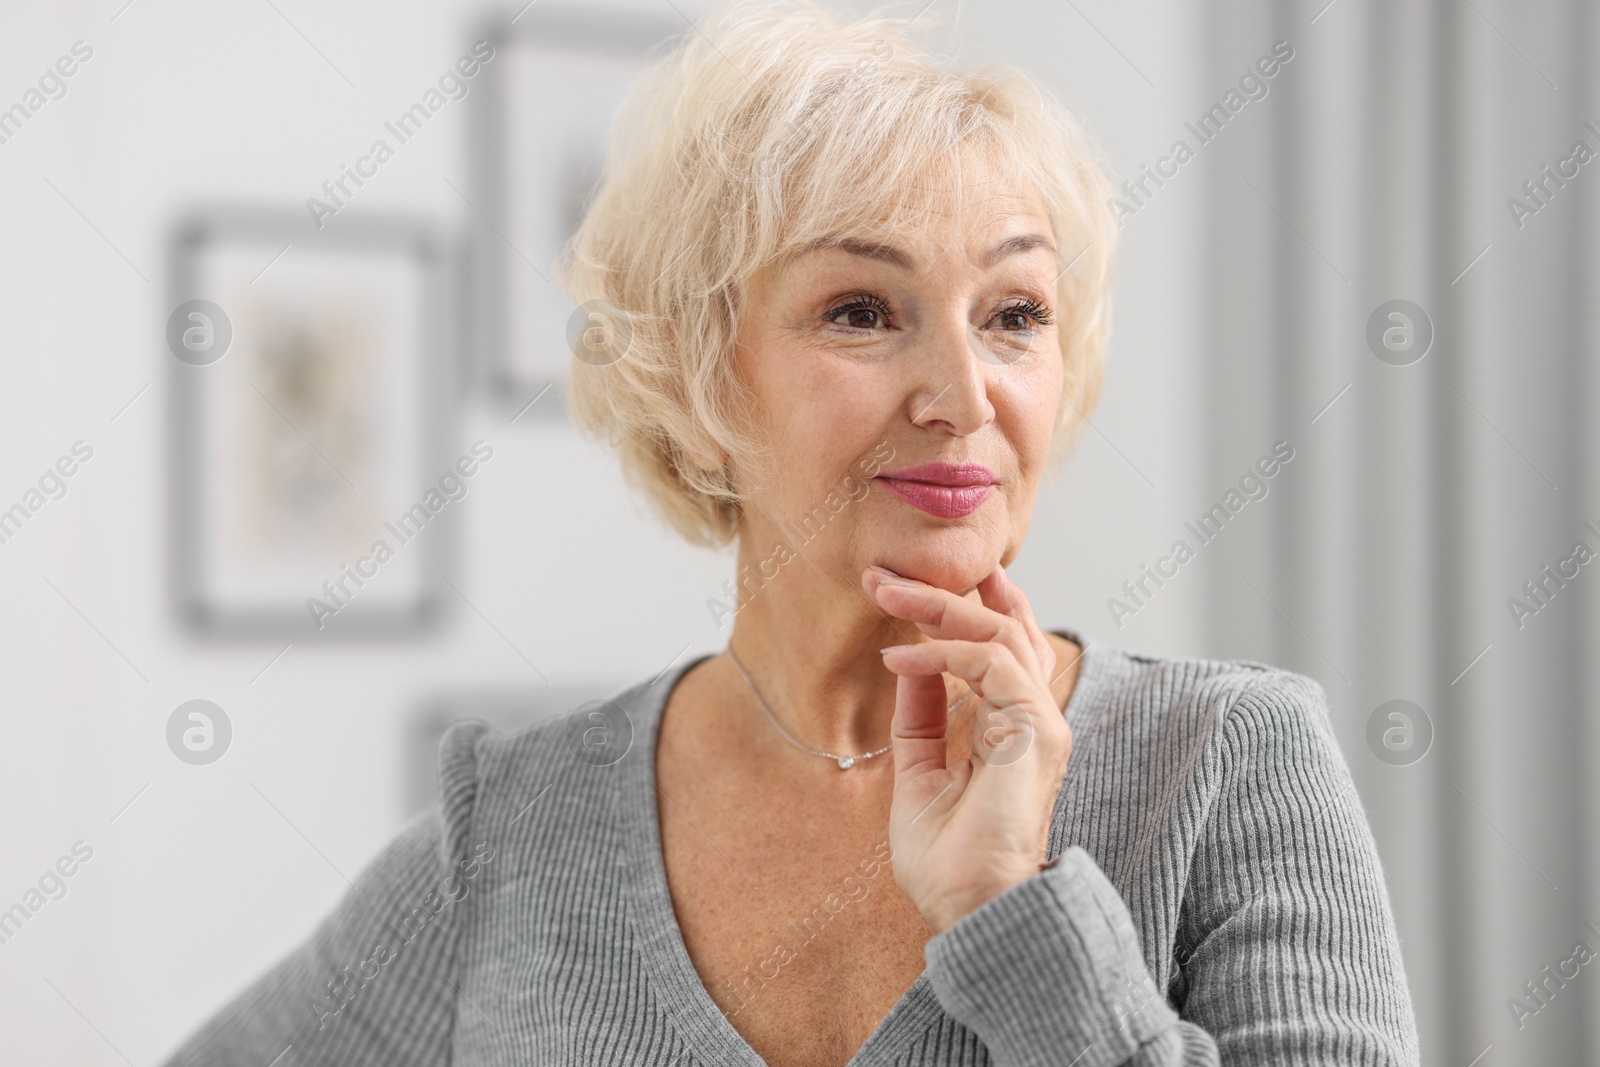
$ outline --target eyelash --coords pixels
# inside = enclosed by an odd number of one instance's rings
[[[876,312],[887,322],[891,317],[888,305],[883,299],[873,294],[865,294],[832,308],[824,315],[824,319],[837,325],[846,325],[837,321],[839,317],[857,310],[871,310]],[[997,310],[995,315],[1022,313],[1033,319],[1035,324],[1040,327],[1054,324],[1053,309],[1030,298],[1021,298]]]
[[[883,299],[873,294],[864,294],[830,309],[824,316],[825,320],[849,328],[847,324],[836,321],[842,316],[857,310],[871,310],[877,312],[886,323],[890,318],[889,306]]]
[[[1029,298],[1023,298],[1001,309],[996,314],[1021,313],[1028,315],[1039,326],[1047,326],[1054,323],[1053,309]]]

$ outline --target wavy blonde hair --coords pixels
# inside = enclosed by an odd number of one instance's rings
[[[621,358],[604,366],[573,358],[569,401],[577,425],[615,445],[625,474],[690,542],[717,546],[733,540],[742,506],[725,457],[739,456],[741,472],[762,469],[767,456],[754,400],[730,369],[748,279],[763,266],[819,240],[893,220],[898,229],[915,228],[933,212],[959,208],[963,196],[958,155],[976,146],[1004,173],[1020,175],[1047,207],[1064,270],[1057,281],[1061,347],[1066,371],[1052,452],[1057,462],[1068,454],[1098,398],[1109,313],[1109,273],[1117,230],[1093,147],[1069,112],[1039,83],[1011,66],[965,69],[932,56],[912,42],[913,18],[887,13],[846,21],[808,3],[739,2],[685,36],[631,94],[613,126],[605,178],[569,247],[565,286],[576,304],[600,300],[620,310],[630,337]]]

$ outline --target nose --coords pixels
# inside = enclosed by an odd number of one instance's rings
[[[994,419],[995,411],[988,397],[986,368],[990,365],[975,353],[982,341],[972,335],[973,327],[962,317],[951,314],[919,340],[920,357],[908,362],[915,380],[907,398],[907,412],[912,424],[920,428],[937,430],[952,436],[969,436],[986,426]]]

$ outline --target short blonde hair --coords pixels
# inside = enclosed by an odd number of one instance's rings
[[[604,365],[573,358],[570,405],[577,425],[612,441],[630,483],[642,488],[681,534],[696,544],[721,545],[733,539],[741,518],[741,499],[722,456],[740,456],[741,469],[760,469],[765,452],[753,399],[730,369],[747,283],[760,268],[813,242],[892,219],[902,228],[961,203],[960,176],[950,162],[971,145],[988,152],[1002,173],[1018,175],[1046,204],[1064,270],[1058,280],[1060,339],[1066,371],[1055,439],[1055,459],[1066,456],[1098,399],[1109,310],[1109,272],[1116,234],[1106,182],[1080,126],[1043,86],[1011,66],[964,69],[935,58],[912,44],[913,18],[886,14],[845,21],[807,3],[740,2],[692,30],[632,93],[613,129],[604,180],[570,245],[565,284],[575,302],[603,301],[621,312],[629,337],[622,357]]]

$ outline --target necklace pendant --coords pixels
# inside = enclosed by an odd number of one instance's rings
[[[855,761],[855,757],[849,756],[837,757],[837,763],[841,770],[846,770],[851,768]]]

